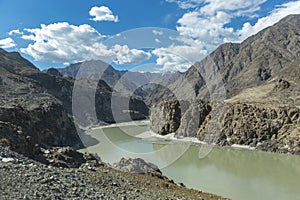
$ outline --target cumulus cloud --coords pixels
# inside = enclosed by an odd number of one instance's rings
[[[257,14],[260,9],[261,4],[265,3],[268,0],[255,0],[251,1],[245,0],[232,0],[228,1],[220,0],[165,0],[169,2],[177,3],[181,9],[187,9],[187,11],[177,22],[178,24],[176,28],[180,35],[182,36],[180,40],[185,44],[183,45],[172,45],[167,48],[161,48],[153,51],[153,54],[158,55],[157,63],[165,68],[171,68],[182,71],[186,68],[186,66],[195,61],[199,61],[206,55],[214,50],[223,43],[228,42],[239,42],[265,28],[274,24],[284,17],[290,14],[300,14],[300,0],[290,2],[277,6],[268,16],[260,18]],[[242,17],[250,19],[254,18],[258,18],[257,22],[253,26],[248,22],[243,25],[240,29],[229,26],[233,19],[238,17]],[[175,52],[182,56],[182,58],[176,56],[171,52]]]
[[[225,42],[238,40],[239,35],[234,28],[226,26],[230,23],[233,18],[244,16],[252,17],[260,8],[259,6],[267,0],[255,0],[251,1],[245,0],[233,0],[229,1],[217,0],[203,0],[204,5],[190,12],[185,13],[178,21],[177,29],[181,35],[198,40],[202,41],[206,44],[206,48],[211,51],[221,44]],[[201,4],[200,0],[197,2]]]
[[[0,48],[7,49],[12,48],[16,46],[16,44],[14,40],[12,38],[8,37],[9,38],[1,39],[0,42]]]
[[[214,15],[209,17],[207,16],[202,16],[198,11],[195,11],[184,14],[183,17],[178,20],[179,25],[177,29],[181,35],[190,38],[201,41],[205,44],[206,48],[212,51],[215,47],[224,42],[228,38],[234,38],[235,36],[234,29],[229,27],[224,27],[224,25],[230,22],[231,17],[228,13],[221,11],[218,12]]]
[[[10,35],[14,35],[14,34],[18,35],[22,35],[24,33],[22,32],[18,29],[14,29],[16,30],[12,30],[7,33]]]
[[[29,35],[22,35],[21,38],[34,41],[25,48],[21,48],[21,52],[22,52],[31,56],[37,61],[44,61],[60,63],[69,63],[95,59],[101,59],[105,61],[114,60],[115,63],[122,64],[135,64],[143,61],[149,59],[150,54],[141,50],[131,49],[126,45],[124,46],[116,45],[109,49],[103,42],[103,37],[99,32],[89,25],[85,24],[77,26],[64,22],[46,25],[42,24],[40,28],[30,29],[24,29]]]
[[[175,0],[168,0],[168,2],[176,2],[181,8],[185,9],[190,8],[188,9],[195,8],[187,12],[177,21],[178,25],[176,28],[181,37],[176,39],[184,44],[172,45],[166,48],[155,49],[152,53],[158,57],[157,64],[162,65],[164,70],[172,70],[184,71],[197,61],[201,60],[218,46],[226,41],[237,40],[238,35],[232,27],[226,27],[225,25],[229,23],[234,16],[241,16],[248,15],[251,10],[257,10],[258,5],[266,0],[255,0],[249,3],[249,0],[233,0],[229,2],[218,0],[189,0],[185,1]]]
[[[94,6],[96,7],[92,7],[89,12],[90,16],[92,16],[91,20],[96,21],[110,21],[117,22],[119,21],[118,16],[115,16],[111,10],[108,7],[104,6],[99,6],[101,7]]]
[[[84,24],[79,26],[71,25],[65,22],[47,25],[43,25],[39,28],[24,30],[25,34],[18,30],[11,31],[10,34],[22,34],[21,38],[32,41],[27,47],[20,50],[39,61],[46,61],[64,63],[69,63],[93,59],[111,60],[117,64],[135,64],[140,63],[151,58],[152,53],[157,57],[156,63],[161,67],[161,71],[184,71],[190,67],[193,63],[202,59],[221,44],[225,42],[238,42],[277,22],[284,17],[290,14],[296,14],[300,13],[300,0],[290,2],[278,6],[266,16],[260,18],[257,14],[260,9],[260,5],[267,0],[233,0],[229,1],[219,0],[165,0],[169,2],[174,2],[187,11],[177,22],[177,30],[180,37],[175,38],[173,44],[152,50],[151,53],[136,49],[131,49],[126,45],[115,45],[111,47],[107,47],[103,42],[104,37],[99,32],[89,25]],[[97,21],[118,21],[118,17],[114,15],[110,9],[104,6],[99,7],[93,7],[90,11],[90,15],[93,16],[92,20]],[[231,27],[230,24],[236,17],[242,17],[245,19],[257,18],[257,22],[253,24],[245,23],[241,28]],[[167,34],[155,29],[151,29],[152,33],[158,37],[153,41],[157,44],[165,45],[163,38]],[[12,46],[14,42],[10,37]]]
[[[248,22],[243,25],[242,29],[237,32],[240,36],[240,40],[243,40],[252,35],[257,33],[267,27],[273,25],[283,18],[291,14],[299,14],[300,12],[300,1],[293,1],[281,5],[274,9],[271,13],[271,14],[265,17],[259,18],[256,23],[252,25]]]
[[[33,57],[35,60],[40,61],[60,62],[79,61],[90,59],[97,57],[102,58],[106,57],[113,56],[113,52],[108,50],[106,46],[101,43],[102,37],[96,30],[89,25],[85,24],[79,26],[71,25],[66,22],[56,23],[48,25],[41,24],[41,28],[29,29],[25,29],[30,35],[23,35],[22,38],[24,39],[31,40],[35,43],[29,44],[27,48],[21,48],[21,52],[25,53]]]
[[[181,35],[198,40],[200,40],[206,44],[206,48],[211,51],[224,42],[239,42],[269,26],[274,24],[284,17],[290,14],[300,14],[300,1],[293,1],[279,5],[266,17],[259,18],[256,13],[260,10],[260,5],[266,2],[268,0],[255,0],[251,1],[245,0],[233,0],[229,1],[219,0],[189,0],[185,1],[177,0],[166,0],[169,2],[176,2],[181,7],[184,5],[194,5],[196,8],[186,13],[177,21],[178,23],[177,29]],[[258,18],[257,22],[253,26],[247,21],[239,30],[229,26],[230,22],[237,17],[246,17],[249,19],[254,17]],[[192,8],[193,6],[188,7]]]
[[[132,49],[128,49],[130,48],[126,45],[122,46],[120,45],[116,45],[112,47],[112,49],[115,53],[116,51],[116,58],[112,61],[114,62],[121,65],[124,64],[137,64],[142,62],[151,58],[151,54],[142,50]]]
[[[202,59],[207,55],[207,51],[203,49],[203,44],[202,44],[198,41],[190,39],[180,37],[176,39],[184,43],[183,45],[172,45],[168,47],[158,48],[152,51],[152,53],[158,57],[156,61],[158,65],[162,66],[161,71],[185,71],[193,64],[197,61],[201,60]]]

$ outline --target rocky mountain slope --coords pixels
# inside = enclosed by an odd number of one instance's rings
[[[231,97],[237,94],[244,89],[247,88],[265,84],[275,79],[283,79],[291,82],[292,83],[299,84],[300,67],[299,69],[300,59],[300,15],[290,15],[272,26],[263,30],[257,34],[247,39],[240,44],[232,43],[223,44],[202,61],[197,63],[186,72],[185,76],[194,86],[196,93],[205,95],[205,81],[203,77],[199,72],[201,72],[201,68],[207,68],[209,64],[213,63],[218,70],[222,78],[225,85],[227,96]]]
[[[0,100],[0,138],[3,144],[10,146],[14,150],[26,155],[34,157],[37,150],[41,147],[46,148],[54,146],[72,146],[77,147],[81,146],[81,141],[77,133],[72,116],[72,92],[75,80],[73,78],[63,77],[58,71],[53,69],[46,73],[40,71],[28,61],[15,52],[6,52],[0,48],[0,89],[1,93]],[[86,123],[81,125],[92,125],[89,123],[94,123],[104,122],[109,123],[114,122],[114,117],[112,113],[111,102],[112,90],[104,81],[100,80],[97,85],[95,95],[95,106],[97,117],[93,122],[85,121]],[[148,114],[148,108],[142,101],[132,98],[130,101],[129,110],[125,112],[130,112],[133,119],[145,119]],[[81,86],[87,90],[92,86],[87,78]]]
[[[183,79],[189,82],[197,95],[197,100],[186,101],[181,99],[176,100],[162,101],[151,108],[152,130],[161,134],[166,134],[174,132],[179,136],[186,136],[197,137],[201,140],[222,145],[230,145],[234,144],[249,145],[261,150],[300,154],[299,116],[300,96],[300,90],[298,86],[300,82],[300,15],[291,15],[272,26],[247,39],[240,44],[229,43],[223,44],[202,61],[196,63],[185,73],[183,78],[177,80],[172,86],[182,85]],[[220,99],[213,97],[215,91],[221,93]],[[216,132],[212,127],[217,127],[216,123],[221,124]],[[222,102],[222,108],[217,106]],[[220,80],[215,81],[220,76]],[[205,101],[198,100],[203,98]]]
[[[47,90],[39,81],[32,78],[35,74],[42,74],[39,70],[26,60],[21,57],[18,53],[10,53],[0,50],[0,75],[1,83],[0,88],[1,92],[0,105],[0,133],[1,143],[10,146],[12,149],[29,156],[34,156],[39,146],[63,146],[67,145],[80,147],[81,143],[72,120],[62,102],[49,93]]]

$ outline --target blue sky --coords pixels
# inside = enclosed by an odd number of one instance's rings
[[[100,59],[109,62],[118,69],[130,69],[138,71],[184,71],[193,63],[202,59],[221,44],[227,42],[239,42],[278,21],[289,14],[300,14],[300,0],[211,0],[132,0],[128,1],[120,0],[34,0],[0,0],[0,47],[8,51],[18,51],[42,70],[51,67],[62,67],[75,62],[94,59]]]

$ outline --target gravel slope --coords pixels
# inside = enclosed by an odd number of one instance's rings
[[[74,168],[60,168],[44,165],[34,161],[1,147],[0,148],[0,199],[210,199],[215,200],[224,198],[198,191],[185,188],[162,176],[158,177],[153,175],[144,175],[118,171],[107,166],[103,166],[96,168],[86,169]]]

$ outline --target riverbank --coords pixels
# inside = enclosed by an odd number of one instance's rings
[[[223,200],[224,198],[214,195],[195,190],[188,189],[167,179],[151,175],[124,172],[115,170],[108,166],[102,166],[95,168],[61,168],[53,167],[49,165],[45,165],[18,154],[0,146],[0,178],[1,182],[0,189],[0,195],[1,199],[194,199]]]
[[[175,133],[171,133],[166,135],[161,135],[154,132],[150,130],[150,127],[149,128],[149,130],[146,131],[136,135],[131,134],[127,134],[140,139],[141,139],[148,142],[158,143],[174,141],[175,142],[182,142],[194,144],[199,145],[207,145],[207,143],[203,141],[200,141],[198,138],[194,137],[190,137],[176,136]],[[138,126],[148,126],[150,125],[150,120],[138,120],[140,121],[136,121],[117,123],[107,125],[103,125],[87,127],[86,130],[87,132],[101,129],[117,127],[123,128],[121,127]],[[250,146],[251,145],[245,145],[233,144],[227,147],[242,149],[255,150],[255,148]],[[213,143],[209,145],[218,146],[217,144]]]

